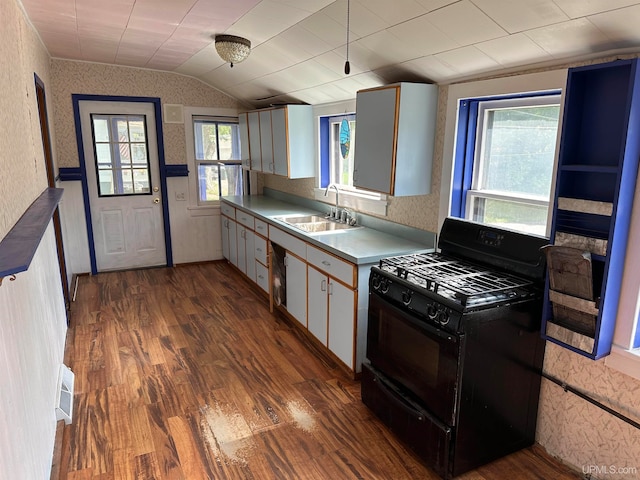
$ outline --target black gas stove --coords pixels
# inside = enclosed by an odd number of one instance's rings
[[[548,243],[547,239],[448,217],[443,224],[438,243],[439,252],[387,258],[371,269],[369,284],[367,358],[362,371],[362,400],[431,467],[444,478],[450,478],[511,452],[532,444],[534,440],[544,343],[540,337],[541,297],[545,264],[540,248]]]
[[[453,332],[461,331],[463,325],[460,321],[462,314],[489,308],[506,305],[539,295],[540,289],[534,280],[519,277],[491,268],[440,253],[427,253],[386,258],[381,260],[378,266],[371,269],[370,280],[370,290],[433,323]]]

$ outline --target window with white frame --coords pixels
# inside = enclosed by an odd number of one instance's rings
[[[197,173],[197,197],[199,205],[204,205],[219,201],[221,196],[232,195],[242,195],[243,189],[243,174],[241,165],[239,125],[236,119],[223,118],[204,116],[192,116],[195,165]]]
[[[355,143],[356,123],[354,114],[346,114],[337,116],[321,117],[320,121],[321,137],[321,164],[320,187],[326,187],[331,184],[335,184],[342,189],[353,190],[354,148]]]
[[[500,97],[465,99],[460,102],[456,151],[451,215],[479,222],[543,236],[548,234],[548,216],[560,110],[560,92],[546,93],[536,95],[519,95]]]

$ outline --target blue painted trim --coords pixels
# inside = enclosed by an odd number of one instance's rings
[[[166,177],[187,177],[189,173],[187,164],[173,164],[165,166],[165,173]]]
[[[557,95],[561,92],[555,90],[550,91],[534,92],[463,99],[460,102],[458,113],[458,129],[455,140],[455,153],[452,177],[452,187],[450,215],[454,217],[465,218],[466,209],[467,193],[471,188],[473,179],[473,165],[475,157],[475,151],[478,122],[478,113],[480,103],[488,101],[505,100],[529,97],[539,97]]]
[[[58,171],[58,181],[82,181],[82,171],[80,167],[61,167]]]
[[[329,123],[330,117],[319,117],[320,141],[320,188],[326,188],[329,184],[330,179],[329,158]]]
[[[59,188],[47,188],[42,193],[28,208],[0,243],[0,278],[22,272],[28,269],[49,223],[62,197],[63,189]]]
[[[155,112],[156,130],[160,176],[160,186],[162,195],[165,247],[167,266],[173,266],[172,249],[169,218],[165,165],[164,144],[162,124],[161,99],[156,97],[137,97],[79,94],[72,94],[72,100],[76,130],[76,140],[78,148],[84,202],[91,270],[92,274],[98,274],[97,267],[94,238],[90,208],[88,187],[85,163],[84,148],[81,129],[79,106],[79,101],[93,101],[143,103],[153,103]]]

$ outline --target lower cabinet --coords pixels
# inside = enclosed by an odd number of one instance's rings
[[[254,244],[255,236],[254,232],[238,223],[237,226],[237,267],[253,281],[256,282],[255,269],[255,255]]]
[[[304,261],[287,251],[285,256],[286,278],[286,309],[293,317],[305,327],[307,327],[307,265]]]
[[[223,256],[230,262],[237,267],[238,265],[237,229],[237,225],[235,221],[221,215],[222,239]]]
[[[308,330],[346,365],[352,370],[354,366],[355,302],[356,292],[352,289],[345,286],[326,274],[309,265],[308,270],[308,286],[307,290],[308,312]]]

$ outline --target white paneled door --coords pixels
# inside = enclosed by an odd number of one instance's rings
[[[157,143],[154,104],[138,102],[79,101],[81,124],[97,269],[103,271],[166,265],[166,258]]]

